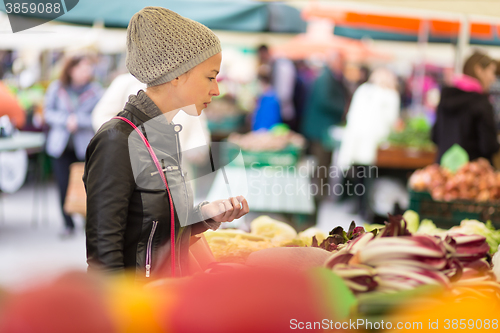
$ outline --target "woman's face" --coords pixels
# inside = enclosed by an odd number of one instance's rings
[[[77,86],[81,86],[87,84],[92,79],[93,69],[92,65],[88,59],[82,59],[78,64],[71,69],[70,73],[72,85]]]
[[[190,115],[197,116],[201,114],[202,110],[206,108],[211,101],[213,96],[219,96],[219,89],[216,77],[220,70],[222,55],[219,53],[206,60],[178,78],[176,90],[177,97],[182,105],[183,110]]]
[[[482,85],[485,92],[489,91],[489,90],[491,86],[496,80],[496,74],[495,76],[496,69],[496,65],[495,63],[491,63],[490,65],[484,68],[483,68],[478,65],[475,66],[476,74],[479,79],[480,80]]]

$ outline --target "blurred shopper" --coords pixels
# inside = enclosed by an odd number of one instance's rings
[[[132,17],[127,29],[127,70],[148,87],[131,96],[118,118],[112,119],[102,125],[90,143],[87,150],[84,176],[87,198],[86,248],[89,271],[103,270],[107,272],[124,273],[128,268],[139,278],[155,279],[173,275],[180,276],[188,275],[195,267],[190,264],[190,253],[191,237],[210,229],[216,230],[222,222],[232,221],[248,213],[249,208],[245,198],[241,196],[194,205],[192,190],[182,167],[182,152],[177,134],[183,130],[181,125],[173,123],[174,116],[182,110],[194,118],[200,115],[214,96],[220,95],[216,78],[219,72],[222,58],[220,41],[212,31],[203,25],[162,7],[146,7]]]
[[[135,77],[128,73],[117,76],[111,83],[95,107],[92,113],[92,125],[95,132],[97,132],[101,126],[119,113],[123,108],[127,102],[130,95],[136,95],[140,89],[146,89],[146,85],[137,80]]]
[[[252,124],[252,131],[256,131],[262,129],[269,130],[275,125],[281,123],[280,106],[278,97],[271,84],[271,79],[269,75],[264,73],[258,75],[258,80],[261,92],[261,93],[256,104],[256,108],[253,115]]]
[[[394,74],[388,70],[383,68],[379,68],[374,71],[369,78],[368,82],[361,85],[354,93],[347,116],[347,121],[339,153],[338,164],[341,168],[345,169],[352,165],[374,165],[376,161],[376,155],[378,146],[383,140],[387,138],[399,115],[400,99],[397,89],[397,80]]]
[[[393,73],[384,68],[377,68],[370,76],[368,82],[361,84],[354,94],[347,114],[346,127],[343,135],[337,163],[340,168],[347,169],[354,166],[349,173],[357,185],[360,184],[364,190],[367,184],[367,179],[372,175],[368,166],[375,165],[378,145],[387,138],[399,115],[400,103],[400,97],[397,88],[397,78]],[[359,213],[369,221],[368,202],[368,195],[367,190],[356,192],[359,209]]]
[[[93,66],[90,60],[84,56],[75,56],[66,60],[59,79],[53,82],[48,88],[46,95],[44,109],[44,118],[49,128],[46,144],[47,154],[52,157],[54,174],[57,182],[60,198],[61,209],[64,217],[65,227],[62,237],[74,234],[74,223],[72,217],[63,210],[69,178],[69,167],[72,163],[84,160],[87,146],[94,134],[91,121],[91,113],[103,93],[100,85],[92,81],[93,75]]]
[[[327,61],[327,64],[320,75],[313,84],[306,107],[301,128],[304,135],[310,142],[310,152],[317,158],[317,169],[313,175],[313,180],[319,188],[319,193],[318,200],[323,199],[329,193],[325,193],[325,187],[328,183],[329,168],[332,158],[332,150],[324,145],[329,136],[328,131],[331,126],[337,125],[341,122],[345,109],[348,98],[348,94],[346,88],[343,84],[344,56],[340,53],[331,53]]]
[[[299,132],[299,128],[302,121],[306,106],[307,99],[309,95],[311,87],[316,77],[314,72],[303,60],[299,60],[294,62],[296,69],[296,79],[293,98],[294,105],[295,109],[296,127],[293,131]]]
[[[491,101],[493,106],[495,117],[496,126],[497,130],[500,129],[500,61],[497,60],[496,63],[497,66],[495,76],[496,74],[496,79],[494,83],[491,85],[490,90]]]
[[[438,146],[437,162],[439,162],[442,156],[452,145],[456,143],[466,150],[471,160],[482,157],[492,160],[492,155],[498,151],[500,147],[498,143],[493,108],[489,100],[489,90],[495,79],[496,63],[487,55],[476,51],[464,64],[463,75],[454,79],[453,86],[443,88],[437,111],[436,121],[432,130],[432,139]]]
[[[259,68],[262,68],[263,65],[269,69],[269,75],[271,79],[271,83],[277,95],[280,102],[280,106],[281,118],[283,122],[290,126],[291,130],[297,130],[297,120],[294,102],[294,95],[297,76],[295,65],[290,59],[282,58],[273,59],[267,46],[262,44],[258,49],[258,54]]]

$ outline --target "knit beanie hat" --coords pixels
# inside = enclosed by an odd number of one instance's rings
[[[200,23],[184,17],[168,9],[160,7],[145,7],[131,18],[127,31],[127,44],[126,65],[131,74],[141,82],[146,83],[148,87],[159,85],[171,81],[207,59],[221,51],[220,40],[209,28]]]

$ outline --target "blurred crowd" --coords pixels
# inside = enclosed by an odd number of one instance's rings
[[[307,153],[314,156],[317,167],[325,170],[334,163],[344,170],[352,166],[375,165],[377,148],[400,123],[401,119],[422,115],[433,129],[431,135],[437,147],[437,160],[455,143],[461,144],[472,159],[483,157],[493,162],[494,154],[498,151],[497,130],[500,126],[500,82],[496,60],[477,50],[466,60],[462,75],[453,74],[452,69],[428,65],[415,65],[413,73],[408,77],[399,76],[387,67],[373,66],[369,63],[353,63],[346,54],[338,51],[327,52],[322,60],[292,59],[273,56],[272,48],[262,45],[254,50],[255,65],[253,79],[246,82],[236,80],[223,70],[220,77],[221,94],[200,118],[201,130],[183,131],[185,145],[189,146],[193,136],[202,137],[206,142],[223,139],[231,132],[266,131],[279,124],[284,124],[307,139]],[[16,52],[0,51],[0,116],[7,116],[14,127],[21,130],[46,132],[47,136],[45,151],[52,161],[52,169],[59,188],[61,208],[65,223],[63,236],[71,235],[75,229],[73,220],[63,209],[68,184],[70,164],[84,159],[87,144],[100,126],[120,111],[130,95],[145,87],[132,76],[123,70],[123,55],[104,55],[93,52],[66,54],[54,51],[50,55],[47,68],[37,69],[35,74],[27,75],[30,71]],[[332,129],[339,126],[344,128],[337,159],[333,161]],[[216,124],[233,118],[238,120],[221,136]],[[328,183],[328,172],[315,174],[313,181],[321,188]],[[317,202],[323,199],[321,190]]]

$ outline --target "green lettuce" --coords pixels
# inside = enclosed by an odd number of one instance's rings
[[[481,235],[485,237],[487,242],[490,247],[490,253],[496,253],[500,244],[500,230],[496,230],[492,224],[490,220],[485,223],[475,220],[466,220],[461,221],[460,226],[457,226],[450,229],[450,232],[456,232],[466,234],[468,235],[473,234]]]

